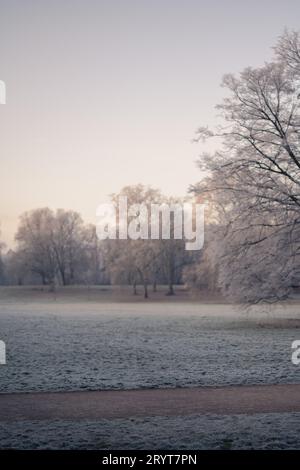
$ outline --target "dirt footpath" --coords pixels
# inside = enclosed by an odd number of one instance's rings
[[[84,419],[109,419],[148,416],[174,416],[211,413],[216,414],[246,414],[280,412],[300,412],[300,384],[287,385],[239,386],[164,389],[151,389],[116,391],[111,390],[101,391],[34,393],[0,394],[0,421],[40,420],[61,419],[79,420]]]

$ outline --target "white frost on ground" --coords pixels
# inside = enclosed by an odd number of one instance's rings
[[[1,303],[0,308],[0,339],[5,340],[7,348],[7,366],[0,366],[0,391],[4,392],[157,387],[167,387],[300,382],[300,368],[291,364],[291,342],[300,338],[300,313],[298,304],[281,307],[273,307],[267,312],[255,311],[250,314],[241,312],[229,305],[210,305],[187,303],[170,304],[56,303]],[[43,449],[47,448],[62,449],[70,448],[87,449],[247,449],[293,449],[300,448],[300,413],[268,414],[224,416],[209,415],[182,417],[158,417],[87,421],[24,421],[13,423],[0,423],[0,448]]]
[[[91,303],[63,304],[51,302],[42,304],[0,304],[0,338],[6,342],[7,352],[7,366],[0,366],[0,392],[117,389],[125,389],[149,387],[174,387],[241,384],[300,383],[300,368],[291,364],[291,342],[300,338],[300,320],[299,303],[284,308],[274,307],[268,312],[255,311],[250,314],[240,312],[230,305],[209,305],[188,303],[168,304],[101,304]]]
[[[159,417],[90,421],[26,421],[15,423],[0,423],[0,449],[92,449],[96,450],[123,449],[215,449],[300,449],[300,413],[268,414],[221,416],[209,415],[182,417]]]

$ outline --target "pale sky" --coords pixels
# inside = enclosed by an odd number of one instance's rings
[[[0,141],[0,215],[2,239],[11,246],[21,212],[39,207],[63,208],[78,210],[86,221],[95,222],[96,207],[107,200],[109,194],[120,190],[124,185],[142,183],[161,188],[166,194],[184,196],[189,185],[200,179],[195,163],[201,146],[191,143],[197,126],[215,123],[216,116],[215,106],[222,98],[224,90],[219,86],[224,73],[237,72],[249,65],[258,66],[272,57],[272,47],[285,28],[300,29],[300,0],[274,0],[73,0],[0,0],[0,80],[5,81],[7,89],[7,105],[0,105],[1,136]]]

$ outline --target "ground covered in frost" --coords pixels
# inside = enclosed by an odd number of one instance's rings
[[[7,364],[0,367],[0,392],[12,392],[115,389],[127,389],[149,387],[176,387],[245,384],[300,383],[300,368],[291,364],[291,342],[300,338],[300,304],[292,304],[285,307],[273,307],[267,311],[255,310],[251,312],[241,311],[234,306],[191,303],[141,303],[137,304],[103,303],[60,303],[55,301],[43,303],[0,303],[0,338],[6,342],[7,352]]]
[[[29,421],[14,423],[0,423],[0,448],[5,449],[112,449],[178,449],[269,449],[300,449],[300,413],[269,414],[221,416],[209,415],[182,417],[157,417],[92,421],[51,421],[47,422]]]

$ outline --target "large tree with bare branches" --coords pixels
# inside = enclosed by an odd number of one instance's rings
[[[199,195],[213,194],[215,208],[218,212],[219,231],[214,252],[219,268],[219,282],[224,292],[236,300],[252,303],[263,301],[274,301],[287,298],[294,286],[299,284],[300,264],[300,38],[298,33],[285,32],[275,48],[274,61],[259,68],[247,68],[237,77],[230,75],[224,76],[223,85],[227,90],[227,96],[218,107],[222,117],[222,124],[213,131],[206,128],[199,128],[197,139],[221,138],[221,146],[214,154],[200,155],[199,166],[208,176],[192,189]]]

